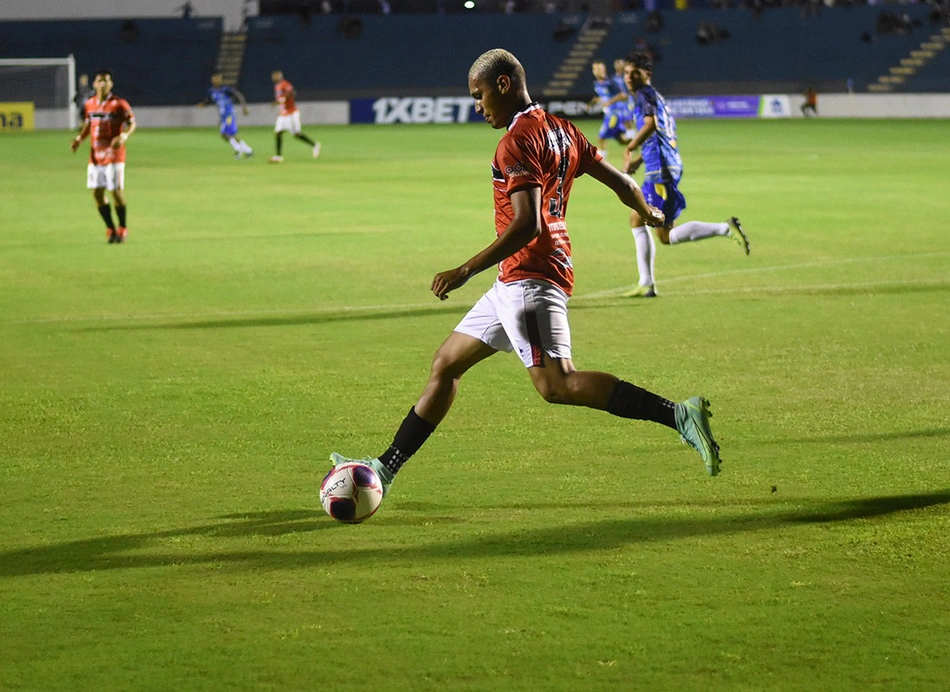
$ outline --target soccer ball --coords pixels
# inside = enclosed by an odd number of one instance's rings
[[[383,489],[381,480],[375,471],[367,465],[355,463],[345,463],[335,467],[327,474],[322,483],[320,493],[321,504],[330,517],[340,522],[353,524],[362,522],[372,516],[377,510],[383,498]]]

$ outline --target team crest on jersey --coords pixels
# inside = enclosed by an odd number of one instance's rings
[[[572,143],[570,138],[566,132],[560,128],[549,130],[546,134],[548,148],[560,154],[564,153],[570,148]]]

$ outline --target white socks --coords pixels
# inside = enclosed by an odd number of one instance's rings
[[[239,153],[248,154],[253,153],[253,151],[244,141],[238,140],[234,137],[229,137],[228,141],[234,150]]]
[[[635,241],[638,267],[639,273],[639,285],[644,286],[653,286],[654,282],[653,273],[654,269],[655,243],[652,232],[645,226],[641,226],[631,229]]]
[[[711,223],[695,221],[689,221],[672,229],[670,233],[670,244],[676,244],[682,242],[694,241],[703,239],[714,236],[723,236],[729,234],[729,227],[728,223]]]

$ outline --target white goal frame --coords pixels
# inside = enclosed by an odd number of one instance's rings
[[[24,58],[0,59],[0,68],[7,66],[15,67],[20,66],[27,67],[34,66],[38,67],[49,66],[66,66],[68,74],[67,79],[67,88],[66,119],[62,118],[62,108],[46,109],[40,109],[37,113],[37,129],[57,129],[57,123],[67,123],[69,129],[73,130],[78,127],[78,112],[75,104],[76,92],[76,63],[74,55],[71,54],[63,58]],[[43,117],[48,113],[49,117]]]

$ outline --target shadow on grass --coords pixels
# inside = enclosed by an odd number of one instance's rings
[[[773,437],[766,440],[758,440],[751,444],[767,446],[795,444],[843,444],[852,445],[856,443],[875,443],[923,438],[934,438],[950,436],[950,428],[934,428],[936,429],[880,433],[867,433],[844,435],[827,435],[798,438],[781,438]]]
[[[728,535],[764,531],[804,524],[823,524],[885,517],[900,512],[950,504],[950,489],[926,494],[877,497],[815,503],[813,507],[787,512],[765,513],[754,511],[696,518],[644,516],[555,526],[401,547],[354,547],[346,532],[364,530],[332,523],[322,512],[303,510],[224,515],[219,522],[190,528],[160,532],[101,537],[47,546],[0,552],[0,577],[191,565],[227,565],[239,569],[270,570],[308,568],[331,563],[377,559],[388,561],[516,556],[540,556],[607,550],[630,545],[704,536]],[[330,530],[323,550],[251,550],[200,552],[187,552],[187,537],[228,539],[276,536]],[[173,553],[156,552],[153,541],[174,540],[183,549]],[[376,522],[384,525],[440,523],[439,517],[404,522],[380,517]],[[373,538],[365,534],[360,539]]]
[[[444,314],[458,314],[460,318],[469,310],[474,303],[456,301],[447,303],[439,303],[433,298],[433,306],[391,307],[385,308],[375,307],[344,309],[332,309],[310,313],[302,311],[298,314],[264,315],[255,316],[239,315],[204,320],[192,319],[181,321],[167,321],[159,316],[135,323],[130,322],[80,327],[75,331],[86,332],[137,331],[142,330],[187,330],[292,326],[326,324],[338,322],[383,320],[430,316]],[[638,304],[634,302],[603,301],[596,303],[571,304],[571,311],[612,308]],[[433,338],[440,336],[434,332]]]
[[[324,324],[349,321],[372,321],[456,313],[461,317],[470,306],[436,304],[433,308],[402,308],[328,311],[309,314],[249,317],[245,316],[224,317],[207,320],[190,320],[178,322],[161,321],[160,316],[143,323],[108,324],[80,328],[76,331],[89,332],[187,330],[262,327],[277,327]]]

